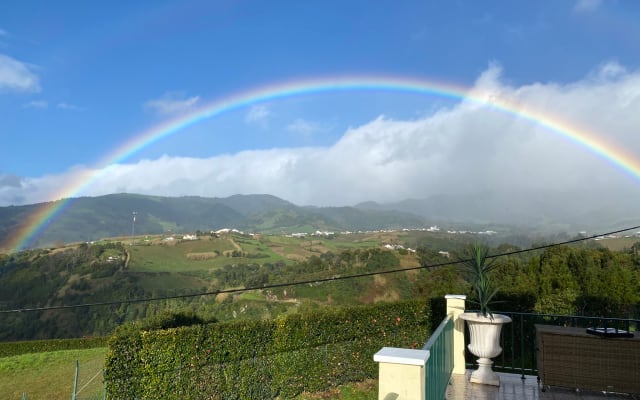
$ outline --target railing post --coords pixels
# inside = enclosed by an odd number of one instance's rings
[[[72,400],[76,400],[77,392],[78,373],[79,367],[78,359],[76,359],[75,364],[75,370],[74,383],[73,387]]]
[[[425,364],[430,355],[429,351],[421,350],[398,348],[384,347],[374,355],[374,361],[379,362],[379,390],[378,400],[385,400],[393,399],[400,400],[425,399],[426,394],[425,387]]]
[[[446,311],[447,315],[452,315],[454,324],[453,339],[453,374],[465,374],[465,340],[464,335],[465,321],[458,317],[465,311],[465,305],[466,295],[446,295]]]

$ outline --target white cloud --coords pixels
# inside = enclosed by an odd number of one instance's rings
[[[75,105],[68,103],[64,102],[60,102],[55,106],[59,109],[66,110],[80,110],[81,108]]]
[[[300,118],[299,118],[287,125],[287,130],[293,133],[305,136],[310,136],[320,131],[320,126],[316,123]]]
[[[250,124],[258,125],[266,128],[269,119],[272,113],[268,106],[263,104],[251,106],[247,113],[245,115],[245,121]]]
[[[610,61],[603,64],[593,72],[591,73],[591,77],[598,80],[608,80],[617,78],[623,76],[627,73],[627,69],[616,61]]]
[[[577,0],[574,6],[574,11],[577,12],[592,12],[596,10],[601,6],[602,2],[602,0]]]
[[[146,102],[145,101],[144,108],[155,111],[159,114],[175,114],[184,112],[189,110],[196,106],[200,99],[200,96],[185,97],[184,93],[176,92],[167,92],[157,99],[153,99]]]
[[[205,158],[165,157],[128,164],[112,165],[95,179],[82,195],[99,195],[118,191],[173,196],[183,195],[226,196],[238,193],[269,193],[300,204],[331,205],[348,205],[367,200],[386,202],[444,194],[469,196],[469,205],[478,193],[490,193],[498,201],[515,209],[525,208],[524,201],[573,212],[591,207],[624,210],[635,207],[640,193],[639,177],[625,173],[623,169],[584,147],[575,137],[564,136],[530,120],[467,100],[428,116],[413,120],[394,120],[382,117],[346,131],[338,141],[327,147],[288,148],[248,151]],[[477,80],[471,92],[475,96],[485,99],[499,99],[525,111],[550,118],[570,132],[592,133],[594,141],[614,145],[613,156],[624,157],[639,167],[640,140],[636,130],[640,123],[640,71],[627,71],[621,67],[604,66],[604,70],[615,69],[615,79],[593,79],[589,76],[570,84],[536,83],[515,87],[503,84],[500,66],[492,65]],[[0,204],[9,204],[19,198],[28,203],[46,200],[60,187],[66,187],[82,172],[75,169],[66,174],[22,179],[22,186],[7,186],[0,188]]]
[[[38,92],[40,89],[38,76],[31,71],[31,67],[27,64],[14,59],[6,55],[0,54],[0,91],[5,90],[32,92]]]
[[[44,109],[48,108],[48,102],[44,100],[33,100],[35,101],[31,101],[23,106],[25,107],[23,108],[29,108]]]

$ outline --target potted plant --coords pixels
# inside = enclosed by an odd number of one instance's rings
[[[470,382],[499,386],[499,377],[492,369],[492,363],[491,358],[498,356],[502,351],[500,344],[500,333],[503,324],[511,322],[511,318],[504,315],[492,313],[490,307],[498,290],[491,281],[491,273],[497,266],[496,259],[489,256],[489,246],[482,244],[476,243],[469,246],[466,252],[463,262],[463,271],[467,280],[471,285],[474,293],[471,302],[478,305],[480,312],[465,312],[459,317],[466,321],[469,328],[470,336],[469,351],[477,357],[478,369],[473,372],[470,378]]]

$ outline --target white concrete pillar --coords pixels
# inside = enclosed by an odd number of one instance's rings
[[[429,357],[429,351],[399,348],[384,347],[374,355],[374,361],[379,362],[379,391],[378,400],[425,400],[425,364]]]
[[[453,342],[454,364],[452,374],[465,374],[465,351],[464,346],[465,340],[464,335],[465,321],[458,317],[465,311],[465,305],[466,295],[446,295],[446,311],[447,315],[452,315],[454,323]]]

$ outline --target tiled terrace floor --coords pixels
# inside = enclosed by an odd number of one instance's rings
[[[501,381],[500,387],[470,383],[467,378],[471,371],[467,371],[467,375],[452,375],[452,383],[447,390],[446,399],[449,400],[544,400],[548,399],[561,400],[575,400],[579,399],[588,400],[604,399],[605,398],[635,400],[640,400],[640,396],[636,395],[620,394],[597,392],[588,392],[557,388],[547,388],[543,392],[541,385],[539,385],[535,376],[529,376],[523,381],[520,375],[499,373]]]

